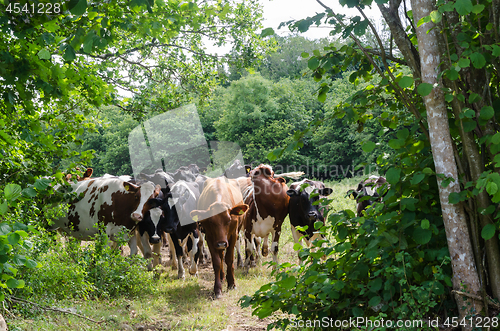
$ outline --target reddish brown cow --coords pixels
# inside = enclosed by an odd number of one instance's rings
[[[290,198],[287,194],[288,188],[283,178],[275,178],[271,166],[267,165],[261,164],[250,172],[249,178],[238,178],[241,190],[244,197],[244,202],[250,207],[243,220],[242,228],[245,234],[246,256],[245,267],[249,267],[251,262],[254,258],[258,259],[259,255],[256,248],[254,238],[259,237],[263,238],[262,256],[267,256],[268,252],[268,237],[271,232],[272,236],[272,243],[271,250],[273,254],[273,261],[277,263],[278,246],[282,223],[288,213],[288,207]]]
[[[234,269],[233,263],[234,259],[234,249],[238,236],[237,230],[240,220],[248,208],[247,204],[243,204],[243,199],[238,185],[236,180],[220,177],[207,179],[203,191],[200,196],[197,205],[198,210],[193,210],[190,214],[193,219],[202,222],[206,235],[205,239],[210,250],[215,277],[214,292],[216,298],[220,298],[222,290],[222,282],[224,278],[223,262],[225,253],[225,261],[227,268],[227,276],[228,289],[235,288]]]

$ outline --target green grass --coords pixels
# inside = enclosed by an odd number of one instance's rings
[[[162,267],[158,277],[148,279],[155,291],[148,290],[133,297],[121,296],[114,298],[92,299],[73,299],[57,300],[41,295],[30,299],[43,305],[63,309],[69,309],[73,312],[87,317],[101,323],[95,323],[77,316],[57,312],[40,310],[31,305],[19,304],[9,308],[9,312],[3,312],[11,331],[51,330],[137,330],[140,325],[146,330],[265,330],[271,319],[260,320],[251,314],[251,310],[239,308],[238,299],[245,295],[251,295],[263,285],[273,280],[270,267],[266,265],[253,268],[246,274],[241,269],[236,269],[236,290],[227,291],[227,283],[223,283],[223,297],[218,300],[213,300],[213,285],[214,277],[211,264],[206,264],[200,269],[198,277],[193,277],[186,273],[186,280],[176,280],[177,272],[168,267]],[[333,213],[347,208],[355,211],[355,201],[346,197],[346,192],[357,185],[359,177],[336,182],[326,182],[325,184],[333,189],[331,206]],[[279,248],[279,262],[298,263],[297,253],[293,249],[293,240],[288,219],[286,219],[283,225]],[[271,254],[262,261],[272,261]],[[164,254],[168,254],[164,248]]]

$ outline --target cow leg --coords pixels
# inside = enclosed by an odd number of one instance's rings
[[[299,243],[302,244],[302,240],[300,240],[302,236],[298,230],[292,225],[291,224],[291,229],[293,238],[295,243]],[[300,256],[298,254],[299,262],[301,262]],[[299,253],[298,251],[297,254]]]
[[[278,247],[281,230],[281,226],[275,230],[271,232],[272,234],[273,240],[272,244],[271,249],[273,256],[273,262],[278,263],[278,256],[277,258],[278,252]]]
[[[260,237],[254,236],[254,239],[253,239],[255,246],[255,253],[254,251],[255,257],[255,262],[256,266],[260,265],[262,257],[260,250],[260,247],[262,243],[262,239]],[[267,242],[267,238],[265,238],[265,244],[268,245]]]
[[[235,247],[237,254],[237,267],[239,268],[243,268],[244,265],[242,256],[241,251],[241,236],[237,236],[239,237],[236,240]]]
[[[245,268],[247,269],[255,266],[255,255],[256,249],[254,239],[255,236],[252,234],[248,235],[247,231],[245,234],[246,251],[246,255]]]
[[[269,235],[267,235],[263,238],[262,249],[262,256],[266,258],[269,252],[268,245],[268,239]]]
[[[197,256],[199,256],[198,247],[199,238],[195,236],[197,234],[195,233],[191,233],[190,235],[190,239],[187,244],[188,246],[188,253],[190,260],[190,264],[189,273],[192,275],[196,276],[197,274]],[[189,247],[190,245],[191,243],[191,248]]]
[[[174,243],[171,237],[171,234],[167,234],[169,250],[170,250],[170,263],[172,267],[172,270],[176,270],[177,268],[177,260],[176,256],[175,247]]]
[[[171,234],[170,234],[172,240],[174,244],[176,256],[177,257],[178,269],[178,279],[184,279],[185,277],[185,272],[183,264],[183,248],[181,245],[177,235],[175,233]]]
[[[225,261],[227,268],[227,276],[228,289],[232,289],[236,288],[234,274],[234,250],[237,239],[237,236],[232,236],[228,241],[228,247],[226,252]]]
[[[132,237],[130,238],[128,243],[130,250],[130,256],[136,255],[138,251],[137,240],[138,235],[137,231],[134,231],[134,233]]]
[[[142,243],[143,250],[142,250],[144,258],[147,259],[148,259],[149,261],[147,267],[148,271],[150,271],[153,269],[152,262],[150,259],[152,256],[152,252],[151,247],[149,243],[149,237],[146,231],[141,237],[140,240],[141,238],[140,242]]]
[[[215,279],[214,282],[214,294],[216,299],[220,298],[222,293],[221,276],[221,267],[222,263],[223,251],[220,250],[216,250],[210,242],[207,242],[212,258],[212,264],[214,272]]]
[[[162,243],[160,242],[156,244],[153,244],[153,267],[154,269],[157,265],[161,264],[161,251]]]

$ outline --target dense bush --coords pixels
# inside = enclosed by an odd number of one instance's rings
[[[72,238],[65,238],[61,241],[40,230],[40,235],[33,240],[38,243],[32,251],[39,263],[39,268],[23,270],[22,275],[26,285],[25,289],[17,291],[16,295],[27,297],[61,299],[76,298],[91,298],[114,297],[125,295],[133,296],[145,293],[151,293],[155,291],[153,273],[147,272],[146,260],[139,256],[122,256],[120,249],[110,247],[107,235],[102,230],[94,241],[83,244]]]
[[[377,160],[380,171],[385,174],[389,185],[382,202],[372,206],[364,217],[356,217],[353,211],[345,210],[330,214],[325,226],[317,222],[316,227],[328,235],[326,240],[316,240],[314,250],[295,245],[303,262],[300,266],[283,263],[275,272],[276,281],[264,286],[252,296],[246,296],[241,299],[242,306],[252,306],[254,315],[264,318],[279,310],[291,315],[276,321],[270,325],[284,329],[296,320],[306,321],[327,319],[346,320],[357,317],[375,320],[425,320],[446,316],[457,316],[456,307],[450,294],[452,287],[451,277],[452,273],[448,249],[444,244],[446,240],[439,201],[437,183],[428,140],[419,130],[418,125],[413,125],[392,134],[389,144],[395,151],[394,156],[382,155]],[[374,148],[368,144],[365,149]]]

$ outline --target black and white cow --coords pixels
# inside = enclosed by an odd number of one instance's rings
[[[382,198],[385,194],[389,185],[385,177],[372,175],[365,180],[360,182],[357,187],[356,190],[352,190],[347,192],[352,198],[356,199],[357,205],[357,216],[360,217],[363,215],[363,211],[375,202],[377,201],[380,202]]]
[[[184,278],[184,271],[183,262],[184,248],[188,248],[187,249],[190,260],[189,274],[197,275],[197,263],[200,256],[198,246],[200,238],[199,231],[196,222],[192,221],[190,214],[192,210],[196,209],[197,200],[200,194],[197,184],[193,182],[177,181],[171,188],[170,192],[163,198],[150,199],[150,202],[154,205],[159,207],[154,209],[159,216],[159,222],[161,230],[167,232],[170,238],[170,248],[172,256],[176,256],[176,260],[173,259],[175,269],[175,262],[177,262],[178,274],[178,278]],[[150,217],[154,214],[147,214],[146,217]]]
[[[314,223],[319,221],[324,223],[324,209],[319,203],[321,198],[325,198],[334,191],[330,188],[326,188],[323,182],[306,179],[290,184],[287,195],[290,196],[289,207],[289,217],[291,225],[292,233],[295,243],[298,243],[302,235],[309,246],[311,242],[319,236],[317,232],[315,232]],[[303,227],[308,226],[304,232],[296,230],[298,226]]]

